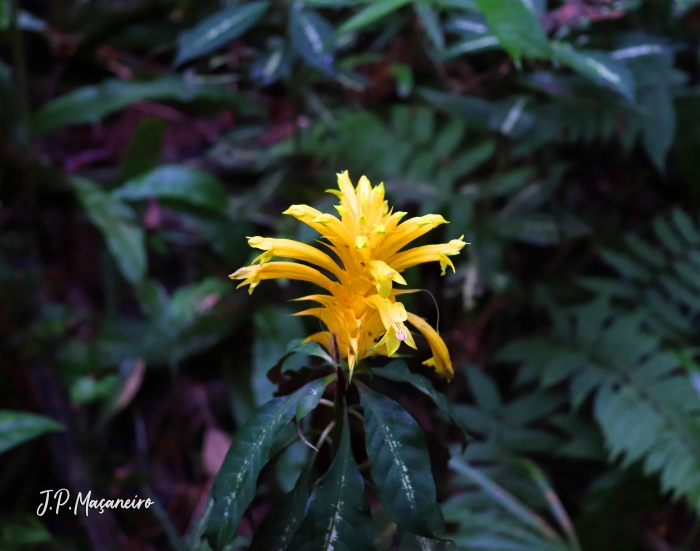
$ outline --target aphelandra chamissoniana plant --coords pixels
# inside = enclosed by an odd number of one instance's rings
[[[406,284],[402,271],[426,262],[439,262],[444,276],[447,266],[455,269],[449,257],[458,254],[465,244],[462,238],[442,244],[406,248],[415,240],[446,221],[434,213],[400,222],[406,213],[392,211],[384,197],[383,184],[373,187],[364,175],[354,188],[347,172],[338,175],[339,190],[328,190],[339,198],[338,217],[304,205],[293,205],[285,212],[320,232],[322,248],[291,240],[250,236],[248,244],[263,251],[251,265],[239,269],[229,277],[249,286],[250,293],[264,280],[282,278],[311,282],[326,292],[296,299],[319,304],[296,315],[317,316],[324,329],[307,337],[306,346],[326,347],[328,362],[317,367],[317,377],[289,395],[276,397],[259,408],[237,432],[213,485],[205,510],[190,536],[190,549],[221,551],[238,547],[237,532],[242,517],[256,494],[257,479],[274,450],[278,450],[283,429],[295,417],[299,435],[314,449],[293,490],[263,520],[250,544],[249,551],[369,551],[373,549],[371,508],[365,498],[364,481],[352,452],[349,417],[363,421],[365,448],[377,498],[397,528],[398,534],[421,548],[432,544],[420,538],[441,538],[444,530],[424,434],[412,416],[399,403],[368,387],[374,376],[410,384],[433,400],[441,412],[450,414],[449,404],[424,376],[411,372],[400,359],[378,369],[363,368],[353,380],[352,373],[360,362],[374,356],[395,356],[402,343],[415,349],[417,344],[406,322],[426,338],[433,356],[423,362],[451,380],[454,372],[447,348],[441,337],[425,320],[407,311],[398,298],[410,290],[394,287]],[[303,418],[319,405],[333,407],[333,421],[320,431],[314,447],[303,433],[312,431]],[[318,480],[313,479],[316,453],[325,453],[326,442],[332,456],[330,466]],[[326,390],[334,394],[334,401],[322,398]],[[349,383],[359,392],[347,394]],[[347,404],[359,394],[359,404]],[[274,261],[275,256],[288,261]]]
[[[310,281],[328,293],[310,295],[296,300],[317,302],[321,307],[307,309],[297,314],[319,317],[327,329],[309,336],[306,340],[320,343],[333,355],[347,362],[351,374],[358,361],[373,355],[393,356],[403,342],[415,350],[416,346],[411,333],[405,325],[406,321],[422,333],[430,345],[432,357],[423,363],[452,379],[453,370],[447,347],[437,332],[421,318],[407,311],[397,297],[407,291],[394,288],[393,284],[407,285],[400,273],[414,266],[429,262],[439,262],[444,276],[447,267],[455,268],[449,257],[458,254],[465,244],[462,238],[438,245],[427,245],[404,250],[409,244],[436,227],[447,222],[442,216],[433,214],[412,218],[402,223],[405,212],[393,212],[386,201],[383,183],[373,188],[364,175],[354,189],[347,172],[338,175],[339,190],[327,190],[339,198],[340,204],[335,206],[341,219],[306,205],[293,205],[285,212],[318,231],[325,240],[321,242],[331,255],[315,247],[297,241],[256,236],[248,239],[249,246],[263,251],[250,266],[241,268],[229,276],[235,280],[244,280],[239,286],[249,285],[250,294],[264,280],[282,278]],[[312,264],[270,261],[274,256]],[[319,268],[329,273],[335,280],[321,272]]]

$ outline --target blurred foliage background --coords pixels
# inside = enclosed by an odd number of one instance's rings
[[[225,278],[253,258],[244,238],[253,235],[290,237],[311,243],[317,236],[280,214],[290,203],[306,203],[328,212],[334,198],[324,193],[347,168],[354,182],[364,173],[374,184],[384,181],[391,204],[417,215],[438,211],[451,221],[439,237],[472,242],[458,258],[456,273],[441,278],[437,265],[407,272],[408,286],[428,289],[438,304],[440,330],[454,358],[456,378],[449,386],[408,358],[412,370],[432,377],[452,405],[436,408],[424,393],[398,383],[396,395],[427,432],[432,464],[450,535],[462,550],[688,551],[700,548],[700,9],[695,0],[4,0],[0,2],[0,549],[183,549],[232,436],[254,408],[269,399],[276,388],[267,375],[292,343],[318,328],[290,315],[302,284],[263,283],[251,297]],[[278,451],[239,532],[241,548],[248,544],[271,506],[293,487],[309,450],[299,441]],[[157,504],[147,511],[107,510],[87,517],[64,511],[37,517],[41,490],[92,491],[95,497],[151,496]],[[395,538],[396,527],[372,498],[376,549],[424,549],[425,542]],[[428,292],[408,296],[408,305],[432,323],[438,318]],[[291,355],[285,373],[302,371],[309,358]]]

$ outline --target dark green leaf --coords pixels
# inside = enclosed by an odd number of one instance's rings
[[[175,200],[188,203],[195,206],[207,208],[222,213],[226,210],[228,197],[225,187],[218,179],[209,173],[177,165],[166,165],[158,168],[146,174],[132,179],[112,192],[116,199],[137,200],[142,200],[152,197],[163,199]]]
[[[370,509],[364,495],[364,484],[352,452],[349,425],[346,418],[342,431],[340,446],[331,465],[314,490],[308,504],[306,514],[288,549],[296,551],[373,551]]]
[[[331,76],[335,75],[335,70],[333,66],[334,58],[333,46],[329,43],[329,39],[333,33],[333,28],[330,23],[317,13],[309,10],[300,10],[293,8],[290,11],[288,30],[293,48],[304,60],[312,66]]]
[[[468,123],[478,129],[487,129],[489,120],[491,106],[488,102],[481,98],[473,96],[455,96],[440,91],[423,88],[418,90],[427,101],[435,106],[440,108],[449,113],[465,118]]]
[[[199,98],[216,100],[230,103],[235,100],[235,96],[226,90],[225,86],[217,84],[200,83],[184,76],[172,75],[149,81],[126,81],[111,79],[105,81],[98,85],[79,88],[44,105],[34,117],[32,123],[32,131],[37,134],[43,134],[66,125],[92,123],[96,122],[110,114],[142,100],[170,99],[185,102],[190,102]]]
[[[170,300],[169,307],[169,317],[167,322],[179,327],[184,327],[193,323],[197,318],[202,316],[215,304],[220,300],[222,296],[231,290],[230,282],[214,277],[209,277],[175,291]]]
[[[26,441],[34,438],[48,432],[63,431],[64,427],[59,423],[49,418],[37,414],[6,410],[0,410],[0,454]]]
[[[424,376],[411,372],[403,360],[394,360],[383,368],[373,369],[375,375],[392,381],[408,383],[431,399],[445,419],[450,419],[462,428],[461,424],[454,416],[454,412],[451,404],[443,393],[436,390],[431,382]]]
[[[478,53],[496,49],[501,45],[500,41],[493,35],[488,33],[480,36],[469,36],[465,38],[445,49],[441,57],[444,61],[466,54]]]
[[[393,75],[396,81],[396,85],[397,95],[402,98],[408,97],[412,93],[414,85],[413,73],[411,67],[405,64],[394,64],[390,67],[392,75]]]
[[[305,358],[300,354],[291,355],[294,350],[288,350],[289,343],[294,340],[296,344],[304,333],[303,325],[298,317],[293,316],[293,311],[285,307],[266,307],[257,311],[254,316],[253,368],[252,377],[252,388],[256,403],[260,405],[272,397],[275,387],[267,376],[268,371],[282,360],[289,370],[294,370],[304,366]]]
[[[577,50],[567,43],[556,42],[552,44],[554,58],[571,68],[583,76],[603,86],[611,89],[619,93],[630,101],[634,101],[634,78],[623,62],[614,59],[606,52],[587,50]]]
[[[453,541],[437,540],[414,535],[412,534],[404,534],[401,540],[401,545],[398,551],[456,551],[457,547]]]
[[[408,4],[412,0],[376,0],[370,5],[348,20],[337,30],[337,34],[341,35],[348,32],[358,30],[369,25]]]
[[[214,503],[207,527],[207,535],[214,551],[221,551],[235,539],[240,519],[255,495],[257,477],[269,459],[271,449],[278,434],[294,416],[299,402],[312,394],[322,393],[325,388],[333,379],[335,375],[313,381],[290,395],[273,399],[256,411],[236,434],[222,466],[214,481],[211,493]]]
[[[443,50],[445,45],[445,39],[440,25],[440,21],[438,16],[432,8],[427,3],[419,2],[414,3],[414,8],[427,35],[435,48],[439,51]]]
[[[144,173],[155,168],[160,160],[162,138],[167,122],[165,119],[149,117],[140,121],[133,135],[126,154],[120,169],[120,179],[124,181]]]
[[[315,452],[308,464],[302,471],[292,491],[288,494],[269,512],[258,528],[248,551],[287,551],[293,537],[304,518],[309,496],[309,480],[315,457]]]
[[[494,482],[477,469],[460,459],[453,457],[449,464],[452,469],[465,476],[472,482],[478,486],[481,490],[502,507],[525,525],[539,532],[549,540],[554,540],[558,539],[557,533],[537,514],[521,502],[514,496],[503,488]]]
[[[471,391],[474,398],[479,407],[493,414],[502,407],[502,404],[499,391],[494,382],[488,377],[477,367],[473,365],[469,365],[466,369],[466,373],[468,378]]]
[[[223,9],[210,16],[191,29],[181,33],[178,39],[178,49],[175,57],[174,64],[176,66],[211,52],[240,36],[257,22],[262,16],[269,5],[269,1],[254,1],[237,6],[231,6]]]
[[[519,60],[522,55],[533,58],[549,58],[553,53],[547,37],[536,15],[528,9],[524,1],[520,0],[477,0],[478,5],[486,20],[491,30],[498,39],[503,47],[515,60]]]
[[[377,486],[377,494],[382,505],[393,520],[405,531],[426,537],[434,537],[444,531],[442,516],[436,500],[436,492],[424,435],[416,421],[396,402],[362,385],[358,385],[365,416],[366,445],[372,477]]]
[[[291,73],[291,68],[293,57],[289,44],[285,42],[281,42],[256,61],[251,68],[251,78],[259,81],[261,86],[267,86],[282,78],[287,78]]]
[[[38,545],[50,543],[53,539],[50,533],[42,523],[34,516],[28,514],[16,520],[10,520],[0,523],[0,542],[4,551],[24,551],[31,549],[39,548]]]
[[[132,283],[139,283],[145,277],[147,260],[142,228],[136,223],[134,214],[129,206],[119,201],[112,195],[100,189],[92,182],[84,178],[72,177],[70,181],[79,199],[92,221],[101,231],[111,253],[125,278]]]

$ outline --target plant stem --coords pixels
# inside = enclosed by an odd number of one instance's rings
[[[334,457],[340,444],[342,431],[345,415],[345,396],[347,384],[347,380],[339,357],[336,335],[332,335],[332,352],[333,360],[336,366],[337,375],[335,396],[334,403],[334,419],[335,425],[333,443],[333,455]]]
[[[26,151],[29,146],[30,111],[28,91],[28,82],[26,64],[26,59],[22,35],[18,25],[19,9],[19,0],[11,0],[11,6],[10,37],[14,68],[15,93],[17,106],[20,122],[20,131],[21,135],[18,138],[21,147]]]

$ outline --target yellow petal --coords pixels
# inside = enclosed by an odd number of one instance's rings
[[[239,286],[250,284],[251,286],[250,293],[263,280],[285,278],[310,282],[316,284],[334,294],[338,293],[340,289],[339,284],[332,281],[317,270],[311,267],[291,262],[270,262],[263,265],[256,265],[241,268],[228,277],[235,280],[245,280]]]
[[[357,198],[355,193],[355,189],[351,181],[347,170],[342,173],[337,174],[337,178],[338,186],[342,195],[341,201],[348,211],[348,214],[356,221],[359,217],[359,206],[357,202]]]
[[[385,192],[383,183],[381,183],[373,189],[370,194],[368,219],[371,223],[376,225],[378,220],[382,217],[382,213],[384,202],[384,196]]]
[[[457,255],[466,244],[463,240],[463,236],[458,239],[454,239],[447,243],[436,245],[429,245],[418,247],[394,254],[387,261],[395,270],[402,271],[416,265],[429,262],[439,261],[442,269],[442,275],[445,275],[445,270],[448,265],[454,270],[454,264],[446,257]]]
[[[347,227],[338,219],[334,216],[322,213],[312,207],[305,205],[293,205],[282,213],[293,216],[302,222],[308,225],[325,237],[330,238],[335,238],[350,246],[354,245],[354,237]]]
[[[293,259],[311,263],[327,270],[337,277],[341,282],[345,277],[346,273],[326,254],[314,247],[294,240],[285,239],[265,238],[258,236],[248,238],[248,244],[252,247],[264,250],[267,252],[257,258],[260,259],[268,255],[265,261],[269,260],[269,256],[275,256]]]
[[[406,286],[406,282],[404,279],[399,273],[384,262],[379,260],[374,260],[367,263],[365,271],[375,283],[378,292],[381,297],[388,298],[392,290],[392,281]]]
[[[440,215],[431,214],[410,219],[397,226],[395,230],[389,233],[382,242],[381,247],[382,255],[385,256],[391,255],[398,251],[412,241],[420,237],[432,229],[442,224],[449,223]]]
[[[408,322],[409,322],[424,335],[430,347],[433,354],[432,358],[423,362],[426,365],[434,368],[436,372],[445,374],[449,382],[454,374],[450,357],[446,346],[443,340],[438,334],[426,321],[412,313],[407,313]]]

